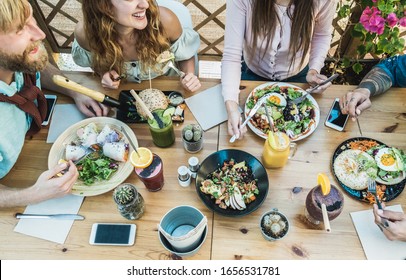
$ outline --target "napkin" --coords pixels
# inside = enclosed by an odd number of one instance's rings
[[[221,62],[219,61],[209,61],[199,60],[199,78],[204,78],[221,79]]]
[[[46,143],[54,143],[59,136],[68,128],[72,125],[86,118],[86,116],[80,112],[74,104],[57,104],[55,107],[52,118]]]
[[[406,242],[388,240],[378,227],[374,222],[373,210],[361,211],[350,213],[352,219],[366,256],[367,260],[402,260],[406,258]],[[394,205],[392,206],[388,206],[384,209],[400,212],[403,212],[401,205]]]
[[[74,220],[39,219],[21,219],[15,228],[14,231],[39,238],[62,244],[64,243],[73,224]],[[68,195],[63,197],[52,199],[36,204],[27,206],[24,212],[26,214],[77,214],[83,201],[84,197],[72,195]]]
[[[227,113],[222,94],[222,88],[220,84],[213,87],[203,91],[189,98],[186,98],[185,101],[194,116],[201,127],[205,131],[227,120],[228,118]],[[242,112],[241,108],[239,112]]]

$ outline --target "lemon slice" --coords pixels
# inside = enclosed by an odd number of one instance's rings
[[[319,173],[317,177],[317,182],[321,187],[322,194],[324,195],[324,196],[329,194],[331,189],[331,186],[330,181],[326,174],[322,173]]]
[[[130,161],[132,165],[136,168],[145,168],[149,166],[152,162],[153,158],[153,156],[152,152],[148,149],[143,147],[139,147],[138,149],[137,147],[138,155],[137,152],[133,151],[132,152],[130,156]]]
[[[269,143],[271,147],[276,148],[277,146],[277,144],[275,138],[275,134],[271,129],[268,134],[268,143]]]

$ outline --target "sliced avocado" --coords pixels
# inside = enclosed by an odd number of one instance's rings
[[[406,171],[405,169],[405,165],[404,165],[401,152],[396,148],[393,147],[392,149],[394,153],[396,160],[396,164],[398,171]]]
[[[281,112],[277,109],[279,108],[273,106],[272,109],[272,110],[271,114],[273,119],[276,120],[282,117],[283,116]]]
[[[233,166],[233,170],[234,169],[245,167],[245,161],[242,161],[238,163]]]

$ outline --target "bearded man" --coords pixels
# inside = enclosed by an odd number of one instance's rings
[[[39,131],[47,110],[46,100],[40,86],[53,91],[62,92],[62,89],[53,84],[52,75],[61,75],[61,71],[48,63],[48,57],[42,41],[46,36],[37,25],[33,15],[32,7],[27,0],[1,0],[0,5],[0,179],[8,173],[15,163],[22,149],[26,135],[31,135]],[[70,164],[62,164],[42,173],[35,184],[26,188],[12,188],[0,184],[0,207],[20,206],[39,202],[48,199],[62,196],[69,193],[78,176],[77,168],[70,161]],[[83,95],[63,89],[63,93],[73,98],[79,110],[87,116],[100,116],[107,115],[109,108]],[[54,176],[64,169],[68,169],[66,173],[60,177]]]

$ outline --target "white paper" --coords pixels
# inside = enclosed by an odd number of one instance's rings
[[[205,131],[227,120],[228,118],[227,113],[222,94],[222,88],[220,84],[213,87],[203,91],[189,98],[186,98],[185,101],[187,105],[196,119],[199,124],[203,129]],[[242,112],[241,108],[239,112]]]
[[[21,219],[15,227],[14,231],[35,237],[47,240],[61,244],[63,244],[65,241],[73,224],[74,220],[41,219]],[[68,195],[60,198],[51,199],[37,204],[27,206],[24,212],[26,214],[77,214],[83,201],[84,197],[73,195]],[[75,222],[81,222],[80,220]]]
[[[51,121],[48,135],[46,143],[54,143],[59,136],[68,128],[72,125],[86,118],[86,116],[79,111],[75,104],[57,104],[54,110]]]
[[[221,79],[221,62],[219,61],[206,61],[200,60],[199,63],[199,78],[206,78]]]
[[[356,229],[363,248],[367,259],[370,260],[404,260],[406,257],[406,242],[398,241],[392,241],[388,240],[375,223],[374,220],[373,210],[366,210],[364,211],[354,212],[350,213],[352,219]],[[399,212],[403,212],[401,205],[394,205],[392,206],[387,206],[386,209]]]

